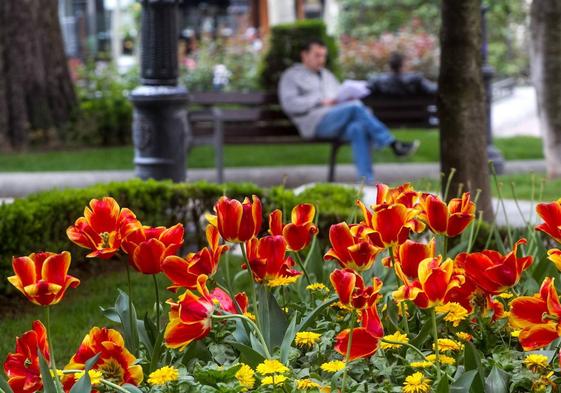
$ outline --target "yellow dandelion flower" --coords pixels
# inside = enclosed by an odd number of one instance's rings
[[[318,342],[321,336],[321,334],[313,332],[307,331],[302,331],[304,332],[299,332],[296,334],[295,341],[296,345],[300,347],[311,347]]]
[[[339,301],[332,304],[331,307],[337,308],[341,311],[348,312],[354,311],[353,310],[352,306],[343,304]]]
[[[455,359],[451,357],[446,355],[441,354],[439,355],[440,363],[443,365],[454,365],[455,363]],[[431,354],[426,356],[426,360],[433,363],[436,363],[436,356],[435,354]]]
[[[164,385],[170,382],[177,381],[179,377],[179,371],[175,367],[165,366],[156,370],[150,374],[147,382],[151,385]]]
[[[540,354],[528,354],[523,361],[523,363],[526,367],[532,371],[537,372],[547,368],[549,364],[549,361],[547,356]]]
[[[459,343],[456,341],[450,339],[444,338],[440,338],[442,339],[438,339],[438,348],[440,352],[442,352],[459,351],[463,349],[463,344]],[[433,343],[433,351],[434,349],[435,345]]]
[[[281,374],[276,374],[274,375],[266,376],[261,380],[261,384],[264,385],[270,385],[274,386],[281,385],[287,380],[287,377]]]
[[[297,385],[297,389],[302,390],[320,389],[321,385],[320,384],[312,380],[312,379],[307,378],[305,379],[300,379],[296,381]]]
[[[451,323],[456,327],[460,324],[460,322],[467,318],[469,314],[467,310],[462,306],[458,303],[454,302],[450,302],[443,305],[437,306],[435,308],[436,313],[445,314],[444,320]]]
[[[470,334],[465,332],[457,332],[456,335],[460,340],[467,341],[471,341],[473,338],[474,337]]]
[[[334,360],[322,364],[320,367],[322,370],[327,372],[334,373],[344,369],[345,367],[345,362],[338,360]]]
[[[91,383],[92,386],[96,386],[100,384],[103,377],[103,375],[101,371],[97,370],[89,370],[88,373]],[[75,372],[74,377],[76,381],[83,377],[85,374],[84,370],[80,372],[76,373]],[[59,371],[60,370],[57,370],[57,376]]]
[[[256,318],[254,314],[250,312],[247,312],[243,313],[244,316],[255,322],[256,320]]]
[[[245,364],[242,364],[241,368],[236,372],[235,377],[243,388],[243,392],[253,388],[255,383],[254,370],[249,366]]]
[[[521,330],[514,330],[511,332],[511,336],[517,338],[518,338],[521,332]]]
[[[402,392],[405,393],[428,393],[430,389],[430,379],[426,378],[421,372],[417,372],[407,377],[404,382]]]
[[[306,286],[306,289],[312,292],[326,292],[326,293],[330,292],[329,288],[325,285],[321,283],[313,283]]]
[[[433,366],[433,362],[429,361],[419,361],[415,362],[411,362],[410,365],[413,368],[429,368]]]
[[[410,342],[406,334],[403,334],[398,331],[394,333],[389,335],[384,336],[382,340],[386,340],[391,341],[402,343],[406,343]],[[402,347],[402,344],[396,344],[388,343],[384,341],[380,342],[380,348],[384,350],[394,349],[398,349]]]
[[[279,361],[275,359],[266,359],[265,361],[257,366],[257,372],[262,375],[275,374],[280,374],[285,373],[289,371],[289,369]]]
[[[503,299],[509,299],[513,297],[514,295],[512,293],[508,292],[503,292],[505,293],[502,293],[498,295],[497,296]]]
[[[272,288],[275,287],[283,286],[287,286],[292,284],[296,282],[300,276],[292,276],[282,277],[282,276],[267,281],[267,285]]]
[[[331,387],[329,386],[324,386],[319,389],[321,393],[331,393]]]

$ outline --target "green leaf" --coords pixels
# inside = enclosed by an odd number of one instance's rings
[[[144,393],[139,388],[131,384],[125,384],[121,387],[132,393]]]
[[[239,343],[235,342],[227,341],[227,344],[231,345],[240,352],[240,361],[249,365],[254,368],[265,360],[265,357],[259,353],[249,346]]]
[[[477,375],[474,379],[470,391],[474,393],[479,393],[484,392],[484,376],[483,369],[481,365],[481,360],[479,352],[471,342],[466,342],[464,348],[464,368],[466,373],[472,370],[476,371]]]
[[[469,391],[478,373],[477,370],[471,370],[464,373],[458,378],[456,379],[450,387],[450,393],[464,393]]]
[[[2,374],[0,372],[0,391],[4,393],[14,393],[10,386]]]
[[[139,345],[139,337],[137,327],[137,318],[135,309],[133,304],[130,303],[131,306],[129,310],[129,296],[122,290],[118,289],[119,294],[116,300],[114,309],[118,315],[119,315],[125,338],[127,348],[138,357]],[[133,323],[131,325],[131,319]]]
[[[508,393],[509,391],[508,385],[510,378],[509,374],[498,368],[494,366],[489,375],[485,381],[485,393]]]
[[[292,343],[294,339],[297,332],[296,327],[296,323],[298,315],[298,312],[295,312],[294,316],[290,324],[285,333],[285,335],[280,348],[280,360],[283,364],[287,364],[289,359],[290,350],[292,347]]]
[[[438,393],[449,393],[449,386],[448,379],[446,375],[442,375],[440,380],[436,388],[435,392]]]
[[[410,343],[414,346],[418,348],[421,347],[428,338],[431,337],[432,331],[432,325],[428,319],[427,322],[423,324],[422,328],[421,329],[417,335],[412,339]]]
[[[92,369],[99,358],[101,354],[101,352],[92,357],[86,361],[84,371],[84,375],[71,387],[70,393],[90,393],[92,390],[91,380],[88,371]]]
[[[100,306],[100,309],[103,315],[112,322],[117,323],[121,323],[121,320],[119,315],[116,311],[114,307],[110,307],[106,308]]]
[[[324,280],[323,274],[324,270],[324,265],[325,263],[321,254],[319,243],[316,236],[314,236],[307,255],[305,260],[303,264],[309,274],[314,276],[317,282],[323,282]]]
[[[265,300],[259,302],[260,322],[261,320],[262,333],[267,344],[270,350],[282,344],[288,325],[288,321],[285,313],[283,312],[274,296],[264,284],[259,287],[259,298]]]
[[[39,360],[41,378],[43,383],[43,393],[58,393],[52,376],[51,375],[49,367],[43,355],[39,349],[37,349]]]
[[[308,314],[308,316],[301,321],[296,331],[302,331],[307,329],[314,321],[317,316],[321,315],[325,308],[329,307],[332,304],[338,301],[338,297],[334,296],[315,308],[313,311]]]

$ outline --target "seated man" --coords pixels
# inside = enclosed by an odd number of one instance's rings
[[[369,184],[374,184],[374,175],[372,167],[371,150],[373,146],[380,147],[390,146],[396,156],[407,156],[414,153],[420,142],[407,142],[397,141],[384,124],[379,121],[360,101],[356,100],[340,103],[336,99],[340,86],[334,75],[324,67],[326,61],[327,51],[326,45],[318,40],[310,40],[301,51],[301,63],[296,63],[284,72],[279,83],[279,100],[284,111],[298,128],[302,138],[340,139],[351,143],[353,159],[358,171],[359,178]]]
[[[391,72],[371,79],[369,81],[369,87],[373,95],[378,97],[382,96],[391,97],[420,96],[435,95],[437,91],[437,85],[417,73],[407,72],[403,72],[404,64],[404,56],[397,52],[393,52],[389,60],[389,65]]]

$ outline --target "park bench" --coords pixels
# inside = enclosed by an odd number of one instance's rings
[[[214,145],[217,182],[224,181],[223,166],[223,145],[228,144],[247,144],[328,143],[332,145],[329,160],[328,182],[334,182],[337,153],[343,142],[330,139],[303,139],[296,128],[282,111],[276,93],[256,92],[245,93],[239,92],[203,92],[190,94],[189,109],[190,136],[188,142],[188,149],[203,145]],[[438,119],[436,113],[435,97],[425,96],[392,99],[371,97],[364,100],[365,104],[373,110],[377,117],[391,128],[407,127],[412,128],[433,128],[438,126]]]

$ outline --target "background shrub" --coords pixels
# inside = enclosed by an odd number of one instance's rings
[[[283,71],[294,63],[300,61],[300,52],[303,45],[311,38],[318,38],[322,40],[326,43],[328,50],[327,68],[331,70],[337,77],[340,73],[338,63],[338,48],[335,39],[327,34],[326,26],[322,21],[316,20],[302,20],[294,23],[284,24],[274,26],[271,30],[269,48],[264,57],[261,68],[260,75],[261,84],[263,89],[276,91],[278,82]]]

